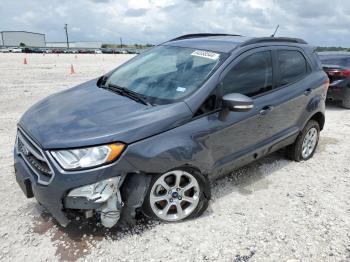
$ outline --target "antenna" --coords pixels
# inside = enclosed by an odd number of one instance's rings
[[[275,37],[275,33],[276,34],[279,27],[279,24],[278,24],[274,32],[270,37]]]

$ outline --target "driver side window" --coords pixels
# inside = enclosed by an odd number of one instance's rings
[[[246,95],[250,97],[256,96],[268,91],[272,90],[272,57],[270,51],[265,51],[261,52],[255,53],[245,58],[233,67],[227,74],[224,78],[222,82],[223,91],[223,95],[231,93],[238,93]]]

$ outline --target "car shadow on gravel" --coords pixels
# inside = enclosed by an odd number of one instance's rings
[[[271,174],[283,168],[291,163],[291,161],[287,160],[285,156],[285,151],[284,149],[266,156],[251,163],[243,167],[238,169],[231,173],[215,181],[212,186],[212,198],[215,203],[215,200],[233,192],[237,192],[243,195],[250,195],[257,191],[269,189],[271,182],[268,178]]]
[[[76,219],[71,221],[67,227],[63,227],[57,223],[55,219],[38,204],[35,206],[40,213],[40,217],[37,217],[31,230],[34,233],[41,235],[49,235],[54,246],[56,246],[56,255],[60,257],[61,260],[66,261],[74,261],[89,254],[92,248],[98,245],[98,243],[104,239],[111,240],[119,240],[131,234],[141,234],[145,231],[156,226],[159,222],[152,221],[144,217],[138,218],[135,225],[126,229],[125,228],[117,227],[110,229],[104,227],[95,219]]]
[[[104,239],[113,240],[119,240],[131,234],[141,234],[146,231],[159,225],[158,221],[151,220],[142,216],[138,217],[135,225],[127,229],[118,227],[111,229],[104,228],[94,219],[84,220],[86,219],[75,219],[66,227],[61,226],[38,204],[35,205],[41,215],[35,221],[31,231],[40,235],[49,235],[53,244],[57,247],[56,254],[61,260],[68,261],[74,261],[89,254],[92,248],[98,245],[98,243]],[[291,162],[284,159],[284,152],[282,150],[254,162],[244,167],[237,170],[231,174],[217,180],[212,186],[212,197],[215,205],[215,200],[237,190],[241,194],[247,195],[252,194],[256,191],[267,189],[270,183],[267,177],[272,173],[282,168]],[[214,212],[209,209],[203,216],[207,216]]]

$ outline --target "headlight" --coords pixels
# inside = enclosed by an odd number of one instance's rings
[[[51,151],[51,153],[55,159],[63,168],[68,170],[88,168],[97,166],[109,163],[113,161],[121,154],[126,145],[119,143],[112,144],[92,147],[77,149],[65,150]]]

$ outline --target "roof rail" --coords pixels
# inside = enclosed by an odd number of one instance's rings
[[[242,35],[233,34],[215,33],[199,33],[195,34],[188,34],[177,37],[166,42],[168,42],[180,40],[194,38],[206,37],[215,36],[240,36]]]
[[[268,42],[287,42],[292,43],[307,44],[307,42],[303,40],[298,38],[280,37],[261,37],[257,38],[253,38],[246,41],[241,44],[241,46],[244,46],[248,45],[261,43]]]

